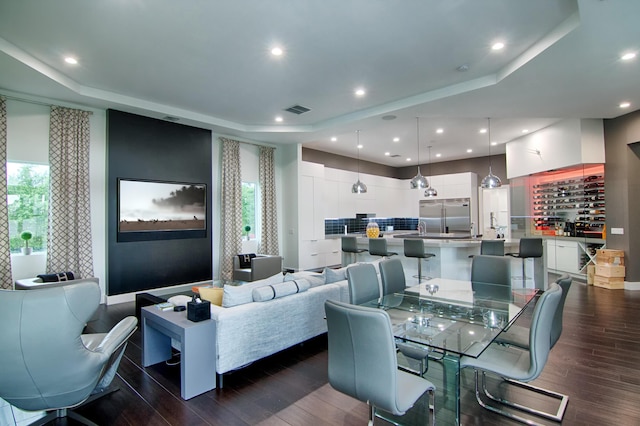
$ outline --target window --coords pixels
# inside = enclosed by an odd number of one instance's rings
[[[7,197],[9,221],[10,249],[12,253],[19,253],[25,243],[20,236],[23,231],[30,231],[33,237],[27,242],[34,252],[46,250],[47,227],[48,219],[49,184],[49,166],[24,163],[7,162]]]
[[[243,235],[248,239],[256,239],[256,199],[257,193],[256,189],[257,185],[253,182],[242,182],[242,221]],[[247,226],[251,229],[247,232]]]

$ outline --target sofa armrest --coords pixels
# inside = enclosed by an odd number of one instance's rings
[[[282,256],[259,255],[251,260],[251,273],[252,281],[256,281],[262,279],[267,278],[282,272]]]

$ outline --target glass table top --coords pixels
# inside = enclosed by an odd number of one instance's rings
[[[539,290],[533,289],[515,289],[505,286],[493,284],[435,278],[417,286],[406,288],[404,292],[390,295],[362,304],[366,306],[382,308],[390,315],[394,337],[430,347],[437,350],[475,357],[479,356],[498,334],[510,326],[536,296]]]

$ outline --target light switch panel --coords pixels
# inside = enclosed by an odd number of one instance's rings
[[[612,234],[619,235],[623,235],[624,233],[624,228],[611,228],[610,233]]]

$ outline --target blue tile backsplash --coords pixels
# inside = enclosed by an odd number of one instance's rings
[[[381,232],[385,232],[388,226],[392,226],[394,231],[403,230],[417,230],[418,220],[417,218],[364,218],[360,219],[352,218],[340,218],[336,219],[325,219],[325,235],[345,234],[345,224],[347,227],[347,233],[365,233],[367,224],[371,221],[375,221],[379,226]]]

